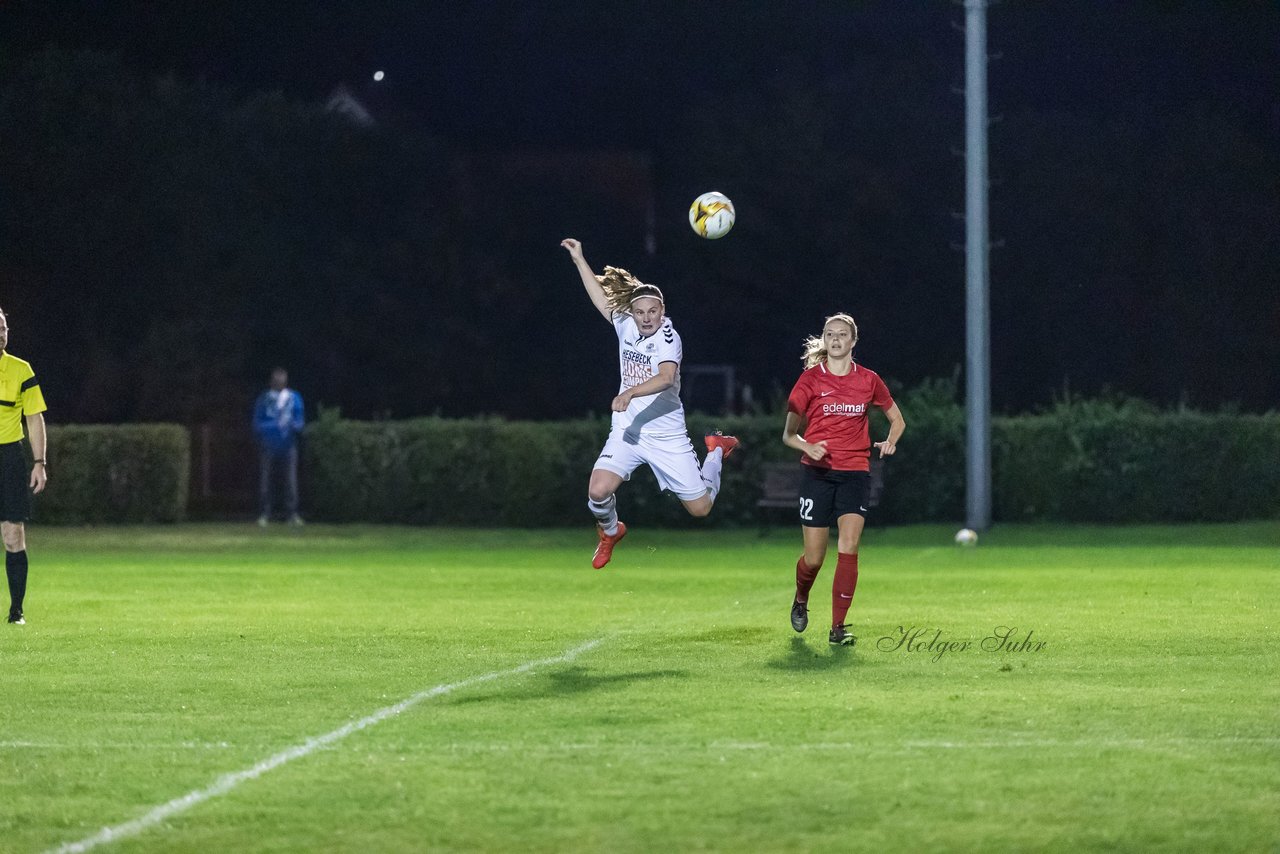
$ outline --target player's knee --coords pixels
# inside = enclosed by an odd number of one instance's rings
[[[694,503],[690,503],[686,505],[688,511],[693,517],[702,518],[708,516],[712,509],[712,503],[709,501]]]
[[[3,525],[3,541],[6,552],[18,552],[25,550],[25,533],[23,524],[11,523],[7,523]]]
[[[594,504],[598,505],[607,503],[613,494],[605,489],[597,487],[590,487],[588,491],[589,505]]]

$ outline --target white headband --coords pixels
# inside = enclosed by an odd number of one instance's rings
[[[656,286],[647,284],[642,284],[637,290],[642,288],[651,289],[657,292],[656,295],[652,293],[644,293],[638,294],[632,297],[628,304],[631,305],[640,298],[656,298],[665,306],[665,300],[660,289]]]

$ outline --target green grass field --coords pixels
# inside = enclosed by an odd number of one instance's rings
[[[825,642],[834,548],[816,586],[809,632],[797,637],[787,623],[800,533],[632,531],[605,572],[589,569],[593,531],[508,532],[312,527],[299,531],[228,526],[29,531],[32,571],[26,627],[0,626],[0,850],[209,851],[1147,851],[1275,851],[1280,844],[1280,523],[1172,528],[1003,527],[970,551],[950,544],[950,529],[923,527],[868,531],[852,619],[860,642],[850,651]],[[982,648],[1002,625],[1019,650]],[[914,650],[896,642],[918,628]]]

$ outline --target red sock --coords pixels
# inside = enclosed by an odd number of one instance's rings
[[[857,554],[839,553],[833,586],[832,609],[832,626],[842,625],[851,606],[858,578]]]
[[[806,565],[803,555],[798,560],[796,567],[796,601],[807,602],[808,596],[822,565],[811,568]]]

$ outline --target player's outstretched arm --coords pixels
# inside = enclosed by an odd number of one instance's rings
[[[572,238],[563,239],[560,245],[568,251],[580,275],[583,284],[592,303],[606,320],[612,322],[612,311],[609,306],[607,298],[592,269],[585,260],[580,241]]]

